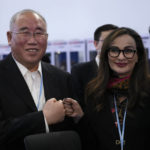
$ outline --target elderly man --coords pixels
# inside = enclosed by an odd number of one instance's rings
[[[32,134],[48,132],[59,130],[69,129],[70,124],[71,122],[65,116],[65,110],[61,99],[72,96],[72,89],[70,77],[68,73],[63,72],[55,67],[41,61],[41,60],[45,53],[47,45],[48,34],[47,33],[47,27],[45,19],[38,13],[33,10],[23,10],[16,13],[12,18],[10,22],[10,29],[7,33],[8,42],[11,48],[11,52],[7,58],[0,63],[0,128],[0,149],[4,148],[5,149],[23,150],[25,148],[23,141],[25,136]]]

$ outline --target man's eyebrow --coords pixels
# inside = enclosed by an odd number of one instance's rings
[[[36,30],[46,31],[42,28],[40,27],[37,27]]]
[[[23,27],[19,29],[19,31],[23,31],[29,29],[27,27]]]

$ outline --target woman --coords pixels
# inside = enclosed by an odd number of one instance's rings
[[[79,124],[81,128],[80,132],[83,145],[83,149],[88,150],[88,149],[101,150],[139,150],[144,149],[147,145],[149,148],[150,132],[150,78],[148,74],[148,69],[147,58],[141,37],[132,29],[123,27],[115,30],[108,36],[104,42],[101,53],[100,60],[101,60],[97,77],[88,84],[86,92],[87,108],[84,117],[80,120]],[[76,107],[74,107],[75,103],[72,101],[72,107],[75,111],[68,115],[73,116],[74,112],[77,114]],[[83,116],[80,109],[79,113]]]

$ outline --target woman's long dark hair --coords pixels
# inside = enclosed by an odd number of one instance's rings
[[[85,96],[87,102],[90,101],[94,104],[96,109],[98,110],[102,109],[103,103],[105,99],[105,95],[107,88],[107,86],[112,74],[112,72],[109,66],[108,59],[108,49],[111,45],[112,42],[118,37],[124,35],[128,35],[132,37],[135,40],[136,44],[138,58],[138,62],[136,63],[131,76],[130,78],[129,87],[128,92],[129,90],[129,94],[130,100],[129,98],[128,108],[131,109],[135,107],[136,105],[140,103],[141,98],[147,94],[149,89],[148,88],[150,84],[149,80],[148,69],[148,62],[145,48],[144,48],[142,40],[138,33],[130,28],[123,27],[113,31],[106,39],[104,42],[101,52],[100,57],[100,62],[97,77],[91,81],[89,83],[87,86]]]

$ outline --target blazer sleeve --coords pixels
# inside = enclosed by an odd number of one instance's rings
[[[5,117],[1,110],[0,111],[0,146],[10,144],[16,143],[17,145],[17,141],[23,141],[25,136],[29,135],[30,134],[40,133],[45,132],[45,130],[44,117],[42,112],[35,112],[29,113],[23,116],[19,117],[12,117],[5,119],[4,119]]]

